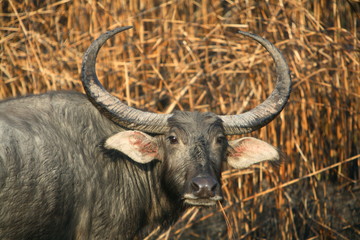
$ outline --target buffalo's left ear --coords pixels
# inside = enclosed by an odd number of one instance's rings
[[[109,149],[113,149],[122,152],[136,162],[144,164],[148,163],[156,159],[159,159],[159,148],[157,142],[155,138],[142,132],[138,131],[124,131],[116,134],[108,138],[105,143],[105,148]]]
[[[228,160],[229,165],[235,168],[240,169],[246,168],[253,164],[268,160],[277,161],[280,157],[278,151],[274,147],[267,143],[258,139],[250,137],[247,137],[235,140],[229,142],[228,153]]]

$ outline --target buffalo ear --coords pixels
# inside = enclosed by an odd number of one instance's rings
[[[246,137],[240,139],[234,140],[229,142],[228,152],[228,156],[227,160],[230,166],[239,169],[247,168],[253,164],[268,160],[275,161],[279,160],[280,158],[278,151],[274,147],[267,143],[258,139],[250,137]]]
[[[124,131],[116,134],[108,138],[105,142],[105,148],[109,149],[113,149],[122,152],[136,162],[143,164],[149,163],[155,159],[158,159],[159,155],[159,148],[157,142],[155,138],[144,133],[139,131]]]

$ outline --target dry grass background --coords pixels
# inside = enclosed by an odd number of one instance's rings
[[[215,209],[190,209],[177,224],[164,233],[155,232],[146,239],[360,239],[360,189],[359,185],[360,143],[360,54],[359,45],[360,3],[356,0],[246,0],[242,1],[198,0],[99,1],[91,0],[0,0],[0,99],[61,89],[83,90],[79,78],[82,55],[91,42],[102,33],[117,26],[133,25],[134,29],[118,35],[103,47],[98,58],[97,70],[101,81],[108,90],[132,106],[157,112],[170,112],[174,109],[206,111],[212,111],[221,114],[232,114],[248,110],[263,101],[273,88],[273,62],[264,49],[254,42],[236,33],[239,29],[259,34],[274,43],[284,54],[292,71],[293,89],[289,103],[279,117],[266,127],[251,134],[269,142],[281,149],[286,156],[283,164],[277,168],[265,163],[243,171],[232,170],[226,167],[223,176],[223,186],[226,202]]]

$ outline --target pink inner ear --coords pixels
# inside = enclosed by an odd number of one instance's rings
[[[133,132],[129,137],[129,143],[139,152],[144,155],[153,156],[151,157],[156,157],[158,152],[158,147],[154,142],[149,140],[147,137],[139,132]]]
[[[228,162],[232,167],[240,169],[246,168],[256,163],[269,160],[279,160],[279,155],[276,149],[269,144],[261,140],[249,137],[245,137],[247,138],[242,138],[234,141],[230,141],[231,148],[229,149]]]
[[[230,154],[230,156],[237,157],[241,156],[244,154],[249,154],[253,153],[255,154],[261,151],[264,151],[268,146],[261,141],[254,139],[251,138],[247,139],[243,139],[240,141],[238,143],[234,148],[234,152],[233,150]]]

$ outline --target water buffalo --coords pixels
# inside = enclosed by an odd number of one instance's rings
[[[270,53],[276,64],[277,80],[275,89],[265,101],[250,111],[236,115],[219,116],[213,113],[183,112],[178,111],[171,114],[157,114],[143,111],[129,107],[107,92],[100,83],[95,72],[95,62],[98,51],[108,38],[130,27],[122,27],[105,33],[92,43],[84,56],[81,77],[87,95],[73,92],[54,92],[5,100],[0,103],[0,235],[3,239],[130,239],[158,225],[168,226],[178,219],[179,215],[189,206],[210,206],[222,199],[220,182],[221,162],[226,160],[233,168],[244,168],[261,161],[279,159],[278,150],[263,141],[248,137],[228,141],[225,135],[236,135],[250,132],[267,124],[279,114],[288,100],[291,83],[288,66],[279,51],[268,41],[252,34],[240,32],[262,44]]]

